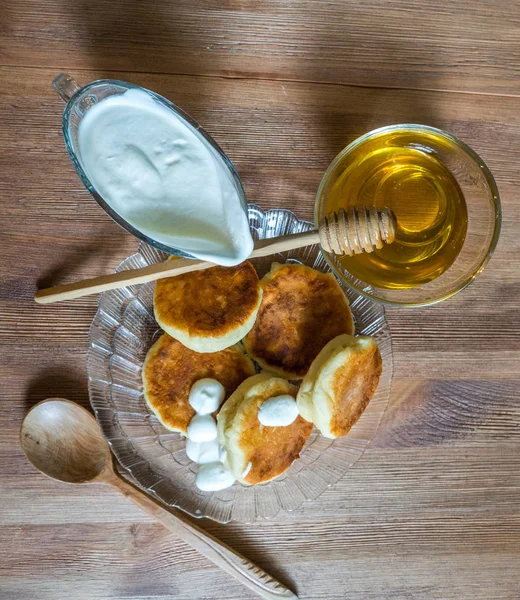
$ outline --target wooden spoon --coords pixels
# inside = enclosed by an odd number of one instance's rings
[[[395,215],[387,208],[378,211],[375,207],[358,207],[331,213],[320,222],[319,229],[280,237],[260,240],[256,242],[250,258],[262,257],[284,252],[311,245],[320,244],[325,251],[341,255],[351,255],[382,248],[385,243],[392,243],[395,237],[396,223]],[[137,269],[130,270],[40,290],[35,295],[35,302],[42,304],[47,304],[76,298],[117,288],[146,283],[163,278],[171,277],[193,271],[205,269],[215,266],[212,262],[189,259],[176,259]]]
[[[27,414],[22,424],[20,438],[22,449],[31,463],[44,474],[59,481],[78,484],[101,483],[112,486],[175,534],[221,568],[261,596],[270,600],[285,599],[298,600],[296,595],[251,562],[203,530],[192,524],[180,510],[168,510],[118,475],[114,467],[110,450],[94,417],[85,409],[71,401],[57,398],[45,400],[34,406]]]

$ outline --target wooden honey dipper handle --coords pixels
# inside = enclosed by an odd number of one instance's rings
[[[320,244],[325,251],[341,255],[350,255],[363,252],[371,252],[377,248],[382,248],[384,243],[390,243],[395,239],[396,220],[392,212],[386,208],[379,211],[374,207],[367,209],[363,207],[329,214],[319,225],[319,229],[257,241],[250,258],[266,257],[273,254],[286,252],[309,245]],[[215,266],[213,263],[189,259],[175,259],[141,268],[124,271],[73,283],[40,290],[35,295],[35,301],[41,304],[48,304],[60,301],[69,300],[118,288],[147,283],[153,281]]]
[[[395,240],[396,221],[395,216],[390,209],[384,208],[379,211],[373,206],[369,208],[363,207],[356,208],[352,207],[347,210],[341,209],[328,215],[322,219],[319,225],[320,243],[324,250],[339,255],[351,255],[363,252],[369,253],[376,249],[381,249],[385,243],[391,243]]]

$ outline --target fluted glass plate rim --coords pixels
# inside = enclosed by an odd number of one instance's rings
[[[89,331],[90,345],[87,360],[90,402],[102,431],[119,463],[136,483],[140,487],[168,506],[181,509],[196,518],[206,517],[220,523],[243,522],[272,518],[284,511],[290,512],[299,509],[305,502],[316,501],[325,490],[345,476],[349,469],[361,456],[376,433],[390,397],[393,372],[392,342],[383,306],[373,302],[339,282],[350,301],[358,334],[374,335],[379,343],[383,359],[383,374],[376,394],[358,423],[344,439],[328,440],[314,430],[300,457],[283,476],[267,484],[249,487],[236,484],[228,491],[205,494],[194,487],[194,464],[186,461],[181,435],[164,429],[144,403],[140,381],[142,358],[158,332],[158,327],[153,318],[153,283],[106,292],[100,296],[98,309]],[[249,204],[248,212],[253,235],[257,239],[313,229],[313,223],[298,219],[291,211],[284,209],[263,210],[258,206]],[[332,272],[318,247],[314,246],[271,257],[252,260],[262,275],[272,262],[285,260],[307,264],[326,272]],[[120,264],[115,271],[149,265],[165,257],[156,249],[141,242],[138,251]]]

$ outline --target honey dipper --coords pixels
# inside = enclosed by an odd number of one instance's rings
[[[350,255],[373,251],[382,248],[385,243],[392,243],[395,237],[396,223],[395,215],[388,207],[380,210],[374,207],[366,207],[350,208],[346,211],[342,209],[331,213],[320,221],[318,229],[305,232],[256,241],[250,258],[256,258],[284,252],[307,246],[318,244],[327,252],[339,255]],[[40,290],[35,295],[35,302],[42,304],[48,304],[103,292],[112,289],[141,284],[215,266],[212,262],[181,258],[164,262],[133,270],[127,270],[112,274]]]

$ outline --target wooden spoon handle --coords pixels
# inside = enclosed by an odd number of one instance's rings
[[[112,274],[40,290],[35,295],[35,302],[42,304],[48,304],[60,301],[69,300],[118,288],[151,282],[162,278],[171,277],[193,271],[205,269],[216,266],[210,262],[188,259],[176,259],[138,269],[127,270]],[[319,243],[319,232],[313,230],[305,232],[274,238],[260,240],[256,242],[251,258],[263,257]]]
[[[170,511],[114,473],[106,482],[118,489],[121,493],[180,538],[239,581],[264,598],[271,600],[278,600],[283,599],[298,600],[297,596],[268,574],[244,557],[203,530],[192,524],[186,516],[179,510]]]

